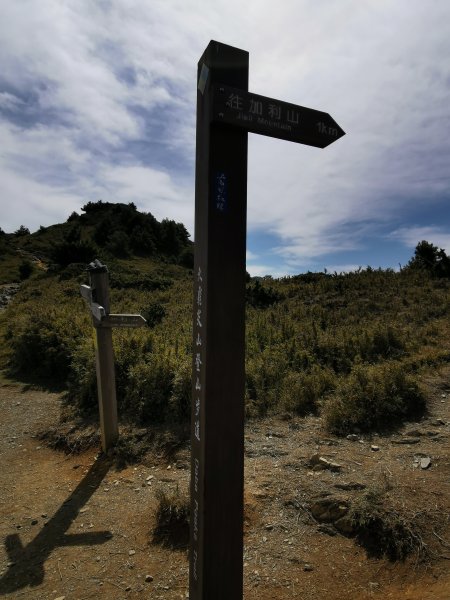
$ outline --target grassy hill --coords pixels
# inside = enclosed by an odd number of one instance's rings
[[[183,226],[172,221],[158,222],[152,215],[139,213],[132,204],[87,203],[81,215],[73,213],[65,223],[42,229],[32,235],[24,229],[1,237],[0,283],[22,281],[20,290],[6,310],[0,313],[0,334],[4,340],[0,356],[0,368],[13,377],[42,384],[57,384],[67,389],[67,403],[81,414],[96,413],[97,405],[92,327],[87,308],[79,293],[79,283],[87,283],[85,264],[97,256],[110,267],[111,303],[113,312],[140,312],[148,319],[149,328],[114,331],[119,412],[122,418],[140,424],[151,422],[184,422],[189,418],[191,365],[192,245]],[[450,283],[445,255],[429,244],[422,247],[403,271],[364,269],[357,273],[339,274],[310,273],[277,280],[267,278],[250,280],[247,287],[246,411],[249,418],[274,413],[285,415],[319,413],[328,429],[340,434],[381,429],[425,411],[420,385],[421,374],[450,360],[449,324],[448,320]]]

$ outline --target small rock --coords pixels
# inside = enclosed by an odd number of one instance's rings
[[[365,484],[356,482],[345,482],[341,483],[337,483],[333,486],[336,488],[344,490],[361,490],[366,488],[367,487]]]
[[[42,518],[46,518],[49,516],[45,513],[44,513],[42,514],[41,515]]]
[[[129,550],[128,555],[131,556],[135,555],[136,553],[136,551],[134,550]]]
[[[31,525],[36,525],[38,524],[38,520],[37,519],[33,519],[31,522]]]
[[[343,468],[340,464],[330,461],[323,457],[318,454],[314,454],[309,461],[310,466],[312,466],[314,471],[325,470],[327,469],[336,472],[340,471]]]
[[[150,481],[150,480],[154,479],[154,475],[149,475],[146,479],[146,481]]]
[[[265,529],[270,531],[273,530],[273,525],[271,524],[267,524],[265,527]]]
[[[151,575],[146,575],[145,580],[147,582],[152,582],[154,579],[155,578]]]
[[[61,596],[54,599],[55,600],[65,600],[66,596]]]
[[[356,434],[349,434],[348,436],[347,434],[347,439],[351,441],[357,441],[359,440],[359,436]]]
[[[409,431],[404,435],[411,437],[421,437],[423,434],[422,430],[414,429]]]
[[[314,570],[313,566],[309,564],[305,564],[303,568],[304,571],[306,572],[310,572]]]
[[[267,542],[267,537],[263,536],[262,540],[263,542]]]
[[[131,589],[132,589],[130,585],[128,585],[125,589],[126,592],[131,591]]]
[[[422,470],[428,469],[431,465],[431,458],[429,457],[425,457],[420,459],[420,466]]]
[[[371,450],[375,452],[380,450],[379,446],[373,445],[371,445]]]

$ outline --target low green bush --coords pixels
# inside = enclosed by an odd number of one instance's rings
[[[280,403],[281,407],[286,411],[304,415],[310,412],[316,412],[320,402],[329,392],[333,390],[336,384],[336,375],[329,369],[323,369],[315,365],[310,372],[289,372],[285,377],[282,385]]]
[[[409,555],[415,554],[419,560],[426,556],[427,548],[423,541],[421,528],[414,515],[412,517],[392,506],[385,491],[372,486],[352,505],[349,515],[358,543],[365,548],[368,556],[380,559],[384,557],[391,561],[405,560]]]
[[[183,550],[188,546],[189,540],[189,523],[190,511],[189,496],[186,492],[181,493],[178,488],[174,491],[168,492],[159,488],[156,492],[157,506],[155,513],[155,526],[152,533],[152,542],[156,544],[160,544],[173,550]]]
[[[33,269],[33,264],[28,260],[23,260],[19,266],[19,277],[21,281],[23,281],[29,278],[33,272],[34,268]]]
[[[415,380],[410,376],[405,374],[404,367],[400,364],[388,363],[377,365],[356,365],[348,377],[340,379],[334,393],[328,399],[324,406],[323,413],[326,426],[330,431],[339,434],[345,434],[357,431],[381,430],[391,426],[403,420],[420,414],[425,409],[425,400]]]

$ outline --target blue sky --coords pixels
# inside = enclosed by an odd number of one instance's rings
[[[9,233],[23,224],[32,229],[62,221],[88,201],[134,202],[140,210],[183,222],[193,235],[195,141],[196,64],[211,38],[250,51],[250,91],[330,113],[348,134],[324,150],[249,134],[249,148],[247,268],[252,275],[281,275],[313,270],[344,271],[366,266],[396,268],[411,258],[416,244],[423,238],[450,252],[450,5],[448,0],[289,0],[283,2],[222,0],[18,0],[0,5],[0,227]]]

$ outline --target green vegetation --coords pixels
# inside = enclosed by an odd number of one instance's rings
[[[133,205],[116,205],[100,202],[86,204],[83,215],[73,213],[66,223],[42,229],[31,235],[0,234],[0,242],[7,250],[0,265],[1,282],[11,282],[12,260],[19,249],[14,281],[23,280],[17,297],[0,316],[0,334],[4,340],[0,361],[7,374],[30,381],[51,381],[67,388],[67,401],[79,414],[97,413],[95,367],[92,328],[87,308],[79,293],[79,283],[87,283],[86,262],[96,256],[109,266],[112,312],[141,312],[149,322],[146,329],[114,331],[118,401],[121,419],[140,425],[148,423],[184,423],[189,419],[192,339],[192,246],[182,225],[139,213]],[[419,384],[422,371],[450,360],[448,313],[450,282],[444,268],[448,260],[444,252],[422,241],[407,267],[400,271],[366,269],[347,274],[310,273],[281,279],[263,278],[250,280],[247,285],[247,306],[246,413],[249,418],[275,413],[303,415],[312,412],[322,415],[325,427],[339,434],[361,431],[379,430],[420,414],[425,408]],[[22,266],[29,261],[33,270]]]
[[[169,493],[161,489],[157,490],[155,494],[158,502],[155,514],[156,525],[152,533],[152,543],[160,544],[173,550],[183,550],[188,546],[189,540],[189,495],[186,493],[181,493],[178,488],[174,491]]]
[[[388,494],[389,488],[374,485],[365,492],[352,506],[349,517],[358,543],[364,547],[369,557],[381,558],[385,556],[389,561],[405,560],[408,555],[415,554],[417,560],[423,560],[427,554],[427,547],[423,540],[424,534],[424,526],[417,517],[424,514],[420,512],[410,516],[405,509],[394,505]]]

